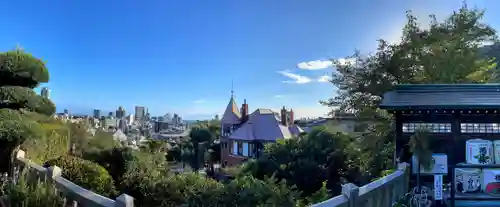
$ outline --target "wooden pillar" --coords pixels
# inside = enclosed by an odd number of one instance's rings
[[[402,140],[403,138],[403,130],[402,128],[403,124],[402,115],[400,111],[397,111],[395,114],[395,125],[396,123],[395,130],[394,154],[393,157],[394,155],[393,161],[394,159],[394,167],[397,168],[398,166],[398,159],[401,159],[404,158],[399,156],[403,156],[402,153],[401,153],[405,144]],[[399,162],[403,162],[405,160],[399,160]]]
[[[453,143],[454,143],[448,151],[448,174],[452,176],[450,176],[451,187],[450,198],[451,196],[450,202],[451,206],[455,207],[455,178],[454,167],[457,162],[455,152],[457,150],[463,150],[465,149],[461,148],[462,144],[457,144],[462,142],[461,137],[461,127],[460,129],[461,118],[460,114],[456,111],[453,115],[453,117],[451,129],[453,136]]]

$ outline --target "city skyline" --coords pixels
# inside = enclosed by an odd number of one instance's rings
[[[329,110],[319,104],[319,100],[326,100],[334,95],[334,89],[325,76],[334,71],[327,59],[341,59],[353,53],[356,48],[364,53],[373,51],[379,38],[391,41],[397,41],[405,21],[405,11],[411,9],[421,18],[421,22],[428,23],[427,15],[435,13],[439,19],[461,5],[462,0],[422,1],[333,1],[329,0],[307,1],[268,1],[260,0],[248,2],[223,0],[215,2],[183,1],[96,1],[72,2],[58,0],[50,2],[7,2],[8,7],[24,9],[23,18],[11,18],[20,16],[16,10],[7,10],[1,14],[4,26],[8,27],[0,40],[0,50],[10,50],[18,44],[29,52],[45,61],[51,75],[50,82],[41,86],[51,89],[50,96],[57,106],[57,112],[67,109],[80,113],[91,114],[94,107],[106,111],[114,111],[120,105],[130,112],[137,106],[147,106],[153,116],[175,111],[188,119],[204,119],[222,113],[230,97],[231,86],[233,81],[237,105],[247,99],[251,111],[260,108],[269,108],[278,111],[283,105],[294,110],[297,117],[310,116],[320,116]],[[487,11],[484,19],[495,28],[500,28],[500,14],[493,11]],[[500,1],[468,1],[469,5],[484,8],[499,8]]]

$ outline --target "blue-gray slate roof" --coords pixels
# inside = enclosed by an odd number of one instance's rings
[[[379,107],[383,109],[396,110],[421,109],[500,109],[500,84],[401,84],[403,85],[398,85],[391,91],[385,93]]]

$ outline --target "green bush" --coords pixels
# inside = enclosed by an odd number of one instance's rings
[[[96,131],[95,135],[91,137],[89,137],[88,141],[84,149],[83,148],[83,153],[97,153],[100,151],[106,150],[110,150],[112,149],[120,146],[119,142],[114,140],[113,135],[112,133],[100,130]]]
[[[8,181],[4,181],[2,187],[2,195],[7,195],[6,201],[10,207],[28,207],[51,206],[62,206],[64,202],[63,198],[58,195],[53,184],[46,182],[42,182],[38,181],[33,184],[27,184],[26,173],[22,173],[17,183],[13,183]]]
[[[115,183],[119,183],[122,179],[123,175],[127,172],[127,166],[128,162],[134,160],[134,153],[132,149],[128,148],[112,148],[114,149],[107,150],[97,151],[85,153],[83,156],[84,159],[92,161],[104,167],[112,177],[114,179]]]
[[[29,159],[35,162],[40,164],[53,159],[63,156],[67,154],[69,149],[69,130],[64,124],[56,123],[40,123],[41,126],[44,132],[35,137],[31,139],[26,140],[20,147],[25,150]]]
[[[229,184],[225,185],[222,196],[225,206],[281,206],[285,207],[292,206],[296,206],[297,201],[299,198],[299,193],[290,188],[283,182],[276,182],[276,180],[267,178],[263,180],[260,180],[251,176],[241,176],[230,182]]]
[[[105,168],[96,163],[77,157],[66,155],[53,160],[48,161],[47,164],[50,166],[59,166],[62,170],[62,176],[67,179],[78,185],[101,195],[111,197],[117,194],[115,189],[113,180]]]
[[[197,174],[191,173],[185,173],[187,174],[173,175],[153,178],[148,176],[137,174],[134,176],[130,176],[124,180],[129,186],[124,193],[126,193],[132,196],[136,199],[135,205],[146,207],[149,206],[165,207],[176,206],[204,206],[208,207],[215,206],[224,206],[221,202],[221,197],[223,190],[223,185],[214,180],[207,179]]]
[[[225,185],[214,180],[195,173],[185,173],[181,174],[164,176],[155,178],[134,174],[138,176],[127,177],[128,186],[127,191],[123,192],[133,196],[136,200],[135,204],[139,206],[156,206],[160,207],[175,206],[204,206],[209,207],[214,206],[225,206],[229,207],[238,206],[281,206],[285,207],[292,206],[296,206],[299,197],[299,193],[290,188],[283,182],[278,183],[273,179],[260,180],[249,176],[243,176],[236,179]]]
[[[40,134],[43,134],[43,129],[40,124],[32,120],[24,115],[21,111],[9,109],[0,109],[0,155],[3,159],[0,160],[0,172],[9,172],[10,166],[11,155],[14,149],[18,147],[22,143],[26,140],[31,138],[40,136]]]

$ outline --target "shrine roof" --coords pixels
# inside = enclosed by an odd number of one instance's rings
[[[403,84],[399,85],[396,85],[393,90],[386,92],[379,107],[383,109],[393,110],[436,109],[500,109],[500,84]]]

